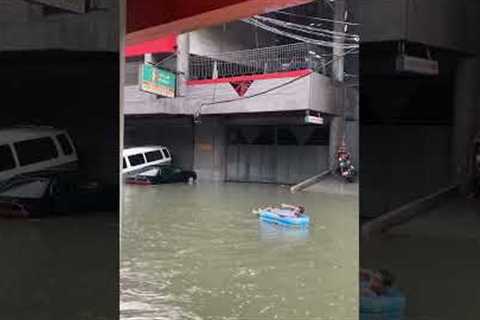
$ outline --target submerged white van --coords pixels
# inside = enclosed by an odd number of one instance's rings
[[[78,157],[72,139],[66,131],[50,127],[30,126],[22,127],[0,128],[0,182],[20,174],[51,169],[76,169],[78,166]]]
[[[123,150],[123,164],[122,173],[127,175],[134,174],[143,170],[149,167],[157,165],[166,165],[171,164],[172,159],[169,151],[167,147],[161,146],[144,146],[140,147],[127,148]]]

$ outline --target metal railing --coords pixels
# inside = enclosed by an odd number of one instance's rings
[[[332,56],[330,50],[302,42],[279,46],[244,50],[204,56],[191,56],[189,64],[189,75],[191,80],[197,80],[212,79],[248,75],[263,74],[307,69],[311,69],[322,74],[329,75],[331,72],[331,64],[328,63]]]

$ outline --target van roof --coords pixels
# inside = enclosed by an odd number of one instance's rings
[[[34,126],[18,126],[20,127],[0,128],[0,144],[2,144],[31,139],[38,138],[54,134],[65,133],[65,130],[57,129],[52,127]]]
[[[154,146],[152,146],[145,146],[137,147],[125,148],[123,151],[123,155],[125,156],[129,156],[135,154],[148,152],[163,149],[167,147],[163,146],[160,145]]]

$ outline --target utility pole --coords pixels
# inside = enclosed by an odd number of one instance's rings
[[[336,156],[337,148],[343,143],[345,128],[345,96],[344,98],[345,93],[342,87],[344,80],[344,49],[340,47],[344,42],[344,38],[336,38],[335,43],[336,45],[333,49],[333,58],[334,60],[332,64],[333,78],[336,84],[336,115],[331,119],[330,128],[329,151],[329,166],[331,170],[335,170],[336,164]],[[334,21],[345,21],[347,12],[346,0],[336,0],[334,3]],[[339,23],[334,23],[334,30],[337,32],[345,32],[344,25]]]
[[[189,62],[190,42],[189,33],[182,33],[177,38],[177,95],[181,97],[186,96],[187,92],[187,81],[189,77]]]

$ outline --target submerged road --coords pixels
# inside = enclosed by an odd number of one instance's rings
[[[403,225],[394,228],[386,234],[373,237],[361,244],[361,257],[362,267],[377,269],[386,267],[396,275],[398,286],[405,292],[407,299],[407,320],[447,320],[452,319],[475,320],[480,318],[480,279],[478,275],[480,268],[480,200],[468,199],[455,197],[445,201],[441,204]]]
[[[212,319],[250,320],[263,319],[325,319],[352,320],[357,318],[358,220],[357,201],[356,197],[311,193],[290,193],[288,187],[272,185],[221,183],[217,184],[200,184],[194,185],[126,186],[124,190],[124,214],[122,218],[121,273],[121,318],[125,320],[158,319]],[[311,219],[311,227],[306,230],[287,229],[259,222],[251,212],[251,208],[282,203],[304,204]]]
[[[93,212],[66,216],[52,216],[40,219],[0,219],[0,272],[1,276],[0,287],[0,319],[31,320],[54,320],[58,319],[81,320],[107,320],[116,319],[118,307],[118,289],[117,285],[118,263],[118,213],[94,213]]]

